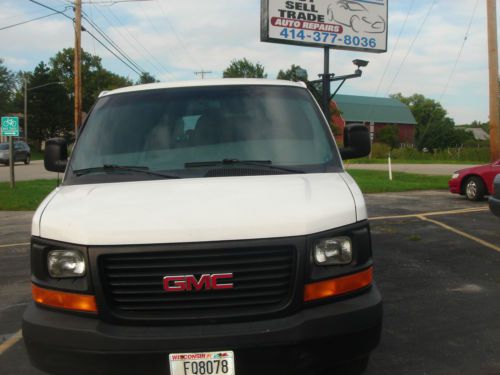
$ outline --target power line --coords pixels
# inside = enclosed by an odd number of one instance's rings
[[[121,58],[115,53],[107,46],[100,40],[88,30],[84,29],[83,31],[87,32],[90,36],[100,44],[108,51],[113,55],[125,65],[128,67],[138,75],[141,76],[142,74],[143,73],[138,71],[128,63]]]
[[[412,9],[414,5],[415,1],[416,0],[412,0],[409,7],[405,18],[402,26],[399,32],[394,48],[393,48],[388,62],[385,67],[384,71],[381,77],[379,82],[374,96],[377,96],[384,80],[388,70],[392,62],[393,57],[396,50],[399,44],[400,39],[405,28]]]
[[[35,0],[28,0],[31,2],[38,5],[53,11],[53,12],[58,13],[71,20],[74,21],[74,19],[63,12],[39,2]]]
[[[144,69],[142,68],[127,55],[110,37],[108,37],[106,33],[97,25],[91,20],[88,17],[86,13],[84,13],[83,18],[102,36],[119,54],[133,66],[142,73],[144,73]]]
[[[133,71],[140,76],[141,76],[142,72],[139,71],[121,58],[107,46],[92,33],[88,30],[82,27],[82,31],[84,31],[88,33],[92,38],[100,44],[108,51],[125,65],[131,69]],[[35,0],[28,0],[31,2],[43,7],[51,10],[56,13],[60,14],[74,22],[74,19],[70,17],[63,12],[57,10],[51,7],[39,2]]]
[[[413,40],[396,73],[387,90],[387,94],[389,94],[405,63],[410,53],[413,48],[416,41],[420,35],[427,20],[431,13],[431,12],[437,1],[438,0],[432,0],[431,4]]]
[[[26,24],[32,22],[49,17],[60,13],[58,12],[55,12],[39,17],[25,21],[10,25],[0,28],[0,31],[4,30],[18,26]]]
[[[156,0],[156,2],[166,20],[167,24],[182,47],[188,57],[189,58],[202,70],[203,70],[202,66],[199,63],[190,52],[188,48],[187,49],[187,45],[181,38],[174,28],[169,19],[162,5],[160,0]]]
[[[110,7],[108,10],[110,14],[114,19],[117,22],[121,25],[130,37],[136,41],[137,45],[141,47],[144,52],[151,57],[151,58],[160,68],[159,73],[163,72],[168,74],[171,78],[172,79],[176,79],[176,77],[170,72],[168,68],[165,67],[162,62],[157,59],[145,46],[143,42],[142,44],[129,30],[123,23],[115,14]]]
[[[454,74],[460,58],[462,54],[471,29],[472,25],[476,12],[480,0],[476,0],[476,2],[467,28],[460,48],[454,63],[453,69],[451,71],[448,79],[444,86],[442,93],[440,97],[439,102],[441,102],[445,95]],[[429,117],[429,120],[419,140],[420,145],[423,141],[425,136],[432,122],[434,116],[437,111],[435,108]]]
[[[460,48],[454,63],[454,65],[451,71],[448,79],[444,87],[443,91],[441,95],[440,100],[441,101],[445,95],[451,81],[454,75],[459,61],[463,52],[466,42],[468,39],[469,35],[473,22],[479,2],[479,0],[476,0],[476,2],[467,28]]]
[[[136,46],[136,45],[128,40],[123,34],[108,18],[97,6],[96,8],[97,12],[105,19],[108,24],[116,30],[123,40],[139,54],[141,55],[144,60],[156,70],[156,71],[161,73],[162,71],[157,68],[156,65],[152,64],[143,54]],[[121,24],[125,29],[128,33],[128,30]],[[136,39],[137,44],[141,44],[137,41]],[[92,9],[93,7],[89,8]],[[111,13],[111,8],[110,11]]]

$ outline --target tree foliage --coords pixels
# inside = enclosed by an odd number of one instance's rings
[[[0,115],[6,114],[12,110],[11,105],[14,96],[15,84],[15,77],[14,73],[9,70],[4,64],[2,59],[0,59]]]
[[[229,66],[223,73],[223,78],[267,78],[267,74],[265,72],[265,68],[261,64],[257,63],[254,64],[245,58],[237,60],[232,60]]]
[[[286,80],[297,82],[299,81],[308,82],[308,75],[307,70],[304,69],[297,65],[292,64],[291,68],[286,70],[280,70],[277,76],[277,79]]]
[[[147,72],[143,72],[145,73],[142,73],[138,80],[136,84],[144,84],[155,83],[159,82],[156,78],[149,73]]]
[[[73,67],[74,49],[68,48],[59,52],[47,62],[40,62],[32,72],[20,72],[14,73],[7,69],[0,58],[0,114],[12,112],[23,112],[24,102],[24,81],[26,78],[28,89],[28,135],[35,145],[40,145],[43,140],[57,135],[68,136],[73,128],[73,114],[74,80]],[[111,72],[104,68],[100,57],[82,51],[82,108],[84,112],[88,112],[102,91],[133,85],[131,80]],[[146,73],[138,80],[142,82],[157,81],[150,74]],[[63,84],[53,84],[59,81]]]
[[[377,136],[377,140],[389,146],[392,151],[395,148],[399,145],[399,129],[397,125],[386,125],[378,132]]]
[[[408,106],[416,120],[416,141],[418,149],[441,150],[450,147],[461,146],[472,137],[470,133],[468,133],[462,129],[457,129],[453,120],[447,116],[447,112],[440,103],[421,94],[413,94],[412,96],[406,97],[399,93],[390,96],[400,101]]]
[[[82,78],[82,107],[84,112],[88,112],[102,91],[111,90],[121,87],[133,85],[133,83],[130,79],[123,77],[109,71],[102,66],[102,62],[101,57],[82,51],[82,66],[81,70]],[[49,64],[55,75],[60,81],[64,82],[68,93],[74,92],[74,76],[73,72],[74,48],[65,48],[50,59]]]

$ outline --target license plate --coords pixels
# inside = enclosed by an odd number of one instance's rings
[[[183,353],[169,354],[170,375],[235,375],[234,366],[234,351],[220,351],[218,352]]]

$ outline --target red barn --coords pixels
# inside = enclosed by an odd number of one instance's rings
[[[343,139],[343,130],[346,124],[357,123],[363,123],[367,125],[374,124],[374,141],[377,142],[377,133],[384,127],[388,125],[394,125],[398,126],[399,132],[399,142],[406,144],[414,144],[416,120],[408,107],[396,99],[375,97],[347,95],[336,95],[330,104],[333,122],[340,131],[340,134],[336,137],[340,140]]]

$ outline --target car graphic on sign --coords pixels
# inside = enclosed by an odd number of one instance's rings
[[[381,15],[372,13],[359,1],[345,0],[337,0],[328,6],[327,13],[328,20],[350,28],[357,33],[384,33],[386,29],[386,24],[385,20]]]

